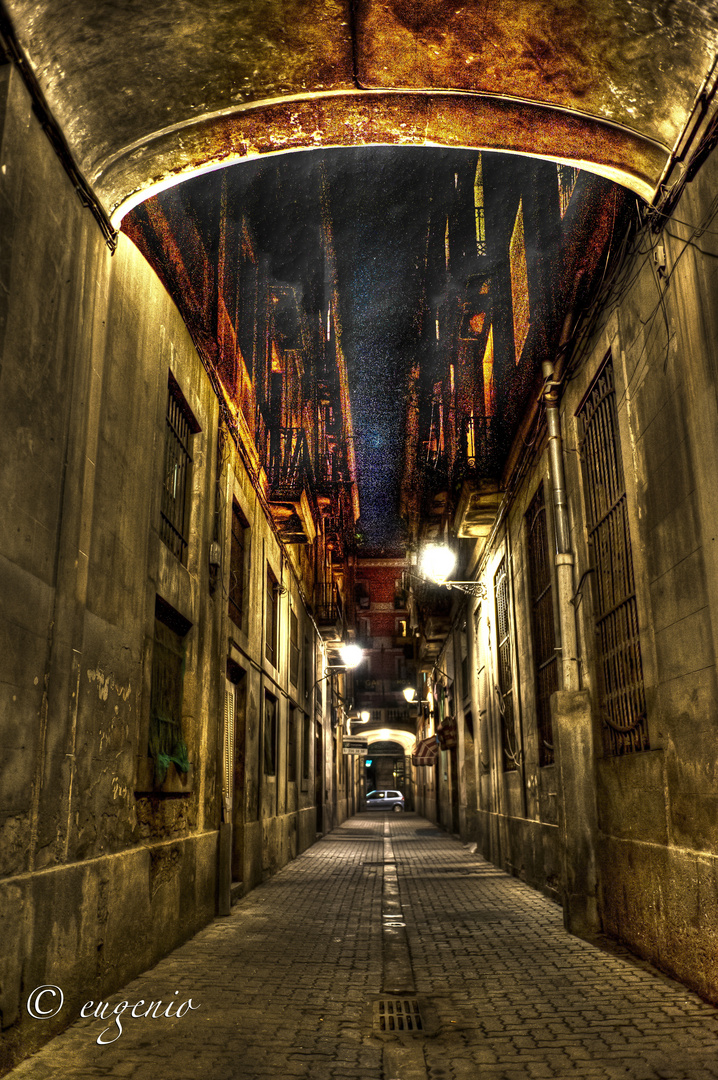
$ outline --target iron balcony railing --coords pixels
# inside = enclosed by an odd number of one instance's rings
[[[343,621],[343,607],[341,595],[336,583],[323,583],[316,586],[314,608],[316,620],[321,623],[335,623]]]
[[[280,428],[269,431],[269,457],[267,471],[270,493],[276,498],[297,499],[303,490],[311,481],[311,464],[306,435],[303,429],[293,428]]]
[[[494,467],[496,434],[491,417],[481,416],[468,416],[461,421],[460,431],[459,467],[463,473],[483,477],[491,476]]]

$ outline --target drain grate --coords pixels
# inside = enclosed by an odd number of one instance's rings
[[[374,1024],[375,1030],[381,1033],[414,1033],[423,1031],[423,1023],[419,1005],[416,999],[400,997],[398,998],[384,998],[374,1003]]]

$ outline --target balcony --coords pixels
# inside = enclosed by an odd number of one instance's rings
[[[340,506],[337,506],[337,513],[328,516],[324,518],[324,530],[327,548],[331,553],[331,559],[333,563],[339,563],[343,561],[345,549],[347,530],[344,519]]]
[[[323,451],[320,447],[316,469],[316,487],[319,497],[327,501],[331,500],[335,496],[342,484],[350,483],[350,478],[346,461],[346,444],[338,442],[331,444],[326,442]]]
[[[403,702],[403,690],[408,684],[408,678],[402,679],[359,677],[354,678],[354,689],[355,699],[358,707],[366,706],[371,709],[383,707],[398,707],[405,709]]]
[[[336,583],[324,583],[317,586],[315,592],[314,615],[317,626],[324,641],[337,643],[344,640],[344,618],[343,607],[340,593]]]
[[[273,429],[269,434],[269,461],[267,469],[269,502],[273,518],[286,543],[312,543],[316,535],[316,528],[309,501],[311,466],[305,432],[301,428]]]
[[[457,480],[462,481],[454,516],[453,527],[456,537],[486,539],[494,524],[503,493],[498,480],[500,473],[496,435],[491,419],[483,416],[465,417],[461,425],[460,453],[457,462]]]

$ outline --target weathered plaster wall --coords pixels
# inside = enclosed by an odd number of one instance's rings
[[[206,538],[217,403],[183,324],[152,271],[124,237],[112,258],[92,218],[84,211],[30,109],[25,90],[12,68],[0,68],[2,110],[0,191],[2,254],[0,481],[0,558],[3,650],[0,710],[4,765],[0,782],[3,972],[0,1008],[4,1032],[2,1065],[30,1050],[73,1017],[82,1001],[120,985],[209,921],[215,911],[217,721],[210,666],[213,619],[206,591]],[[152,638],[156,591],[191,619],[184,700],[186,735],[194,770],[192,792],[169,799],[136,798],[138,747],[146,757],[149,677],[147,651]],[[157,532],[168,374],[173,370],[203,429],[196,440],[191,548],[187,568],[167,564]],[[30,1021],[22,1010],[23,996],[45,981],[59,984],[65,993],[66,1005],[54,1021]]]
[[[645,231],[623,274],[623,289],[603,313],[581,366],[566,383],[561,405],[572,544],[575,554],[573,601],[578,637],[582,694],[554,697],[555,765],[539,766],[524,514],[541,478],[550,493],[545,447],[540,443],[486,556],[481,578],[487,589],[470,650],[475,671],[470,705],[479,722],[473,753],[478,776],[476,834],[471,836],[469,806],[463,816],[467,839],[475,839],[486,856],[564,902],[569,927],[584,933],[601,928],[712,999],[718,1001],[718,864],[716,860],[718,788],[716,757],[716,657],[718,642],[718,494],[715,469],[718,458],[718,287],[715,191],[718,163],[714,155],[688,186],[674,217],[660,234]],[[616,757],[604,755],[596,697],[596,635],[576,413],[610,350],[613,359],[617,409],[639,617],[641,652],[648,711],[650,750]],[[507,773],[501,767],[500,725],[494,688],[496,664],[494,574],[504,555],[513,568],[513,679],[521,709],[515,712],[524,768]],[[462,800],[471,797],[471,785],[464,785]],[[552,540],[552,509],[547,516]]]
[[[712,225],[717,164],[714,154],[687,189],[672,219],[658,236],[646,234],[632,265],[632,284],[606,320],[589,359],[567,395],[564,415],[575,516],[580,509],[580,481],[572,416],[595,371],[610,349],[613,360],[639,614],[642,658],[647,692],[650,752],[597,760],[600,910],[605,928],[641,953],[717,1001],[716,864],[718,777],[716,770],[716,655],[718,567],[716,561],[718,412],[716,394],[716,244]],[[589,593],[581,607],[588,685],[593,679]],[[577,527],[578,574],[586,567],[584,537]]]
[[[352,809],[346,794],[336,805],[329,726],[321,694],[309,742],[310,775],[287,778],[288,708],[313,712],[312,687],[321,658],[298,580],[308,558],[296,550],[283,554],[238,453],[226,439],[224,458],[218,459],[219,403],[177,310],[150,266],[124,235],[112,257],[92,216],[84,210],[31,110],[26,90],[10,65],[0,67],[0,507],[0,735],[3,751],[0,793],[0,1018],[4,1034],[0,1070],[26,1055],[74,1018],[83,1002],[110,993],[209,922],[217,908],[223,708],[228,659],[244,672],[245,694],[241,718],[243,757],[236,813],[235,896],[248,890],[313,843],[318,827],[328,829]],[[153,791],[148,739],[155,601],[158,594],[188,621],[181,721],[193,770],[172,776],[173,791]],[[160,540],[158,529],[164,463],[168,376],[171,371],[201,429],[194,435],[188,556],[183,566]],[[246,627],[238,631],[227,617],[232,497],[252,527]],[[277,667],[263,656],[266,565],[287,588],[280,599]],[[260,752],[265,690],[279,701],[277,777],[262,776]],[[28,992],[45,982],[62,986],[66,1005],[53,1021],[30,1020],[23,1008]],[[315,657],[295,687],[289,677],[289,604]],[[220,578],[211,589],[208,546],[215,537],[223,550]],[[315,776],[315,735],[324,745],[322,778]],[[314,800],[327,803],[319,824]]]

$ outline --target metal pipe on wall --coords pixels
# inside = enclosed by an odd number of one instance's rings
[[[556,541],[556,554],[555,558],[562,658],[562,688],[566,691],[579,690],[579,675],[575,610],[573,605],[574,587],[573,577],[574,557],[571,547],[569,519],[559,410],[558,383],[554,381],[554,363],[546,360],[542,366],[545,382],[543,394],[548,432],[548,449]]]

